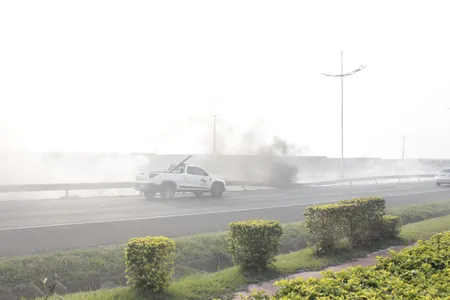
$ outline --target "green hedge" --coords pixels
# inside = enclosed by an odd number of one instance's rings
[[[318,250],[323,251],[327,251],[338,247],[340,242],[343,238],[342,231],[342,224],[344,223],[347,212],[351,210],[351,206],[355,206],[352,204],[347,205],[331,204],[324,205],[308,207],[305,215],[307,218],[306,223],[306,227],[312,235],[312,240],[317,246]]]
[[[390,214],[398,216],[402,218],[403,224],[413,223],[432,218],[438,217],[445,216],[450,214],[450,201],[442,201],[440,202],[429,203],[425,204],[411,205],[389,209]]]
[[[241,266],[245,269],[260,270],[265,269],[270,263],[274,261],[275,257],[278,253],[278,249],[280,244],[280,239],[284,230],[278,221],[262,220],[254,220],[252,221],[246,221],[230,223],[229,240],[229,251],[234,263]]]
[[[363,246],[369,244],[373,241],[382,238],[382,233],[378,230],[375,229],[382,224],[382,219],[386,212],[385,199],[378,197],[369,197],[365,198],[357,198],[349,200],[344,200],[337,203],[342,205],[349,204],[353,204],[352,210],[348,212],[343,226],[347,225],[347,230],[346,235],[350,238],[351,246],[356,247]]]
[[[403,223],[401,218],[397,216],[389,215],[384,215],[382,221],[382,227],[380,231],[381,233],[381,237],[385,239],[395,237],[399,235],[401,227],[402,227]]]
[[[391,252],[391,257],[380,258],[377,265],[372,267],[361,267],[351,268],[338,272],[326,271],[322,272],[323,279],[310,278],[306,280],[300,277],[292,280],[283,280],[276,283],[281,289],[272,296],[268,296],[262,293],[255,293],[245,299],[261,300],[266,299],[278,300],[297,299],[445,299],[449,299],[450,293],[450,232],[435,234],[429,241],[419,241],[417,246],[398,252]]]
[[[313,239],[319,250],[325,252],[333,249],[347,247],[353,248],[367,245],[378,239],[382,238],[383,218],[385,214],[385,200],[378,197],[372,197],[368,198],[358,198],[341,201],[335,204],[331,204],[308,207],[305,216],[307,217],[306,226],[309,231],[312,235]]]
[[[175,248],[175,241],[166,237],[158,236],[158,237],[133,238],[125,245],[125,260],[128,285],[138,288],[154,292],[164,291],[168,287],[171,276],[173,272],[173,267]]]

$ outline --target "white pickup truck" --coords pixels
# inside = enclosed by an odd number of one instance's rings
[[[191,192],[199,197],[204,193],[210,193],[214,197],[220,197],[226,190],[226,183],[223,177],[210,174],[206,171],[198,166],[183,163],[178,165],[168,171],[156,171],[148,173],[141,172],[137,174],[134,189],[139,191],[145,195],[148,199],[153,198],[158,192],[164,200],[172,199],[177,192]]]

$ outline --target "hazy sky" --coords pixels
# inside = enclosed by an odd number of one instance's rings
[[[2,0],[0,6],[0,150],[107,151],[132,152],[210,152],[212,126],[210,113],[219,112],[217,127],[219,138],[227,137],[228,152],[236,148],[239,133],[250,129],[261,130],[263,136],[278,135],[292,143],[309,148],[308,155],[340,156],[340,79],[325,77],[321,73],[340,73],[340,50],[344,51],[344,70],[349,71],[365,63],[366,69],[346,79],[344,83],[346,156],[401,157],[401,136],[407,134],[406,157],[450,157],[450,110],[443,108],[450,103],[450,79],[449,4],[443,1],[139,1],[26,1]]]

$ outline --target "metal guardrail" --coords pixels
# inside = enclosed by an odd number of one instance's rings
[[[65,191],[67,196],[70,190],[83,190],[106,189],[112,189],[133,188],[135,182],[100,182],[96,183],[67,183],[45,184],[31,184],[9,185],[0,185],[0,193],[21,192],[34,192],[57,191]],[[399,179],[397,180],[416,178],[419,180],[422,178],[433,178],[435,174],[420,174],[416,175],[406,175],[384,176],[365,177],[359,178],[340,179],[309,183],[300,183],[291,185],[296,187],[307,186],[320,186],[343,183],[349,183],[350,185],[354,182],[375,181],[375,184],[382,180]],[[258,182],[240,181],[227,181],[227,186],[271,186],[271,184]]]
[[[0,185],[0,193],[11,192],[33,192],[56,191],[82,190],[105,189],[132,188],[134,186],[134,182],[100,182],[98,183],[68,183],[46,184],[31,184],[9,185]]]
[[[298,184],[300,185],[317,186],[321,186],[335,184],[344,183],[348,183],[351,185],[355,182],[361,182],[374,181],[378,185],[378,181],[387,180],[398,180],[399,182],[403,179],[412,179],[416,178],[420,181],[423,178],[434,178],[435,174],[417,174],[415,175],[400,175],[378,176],[367,177],[353,178],[348,178],[332,180],[317,182],[305,184]]]
[[[114,189],[133,188],[135,183],[136,182],[99,182],[97,183],[67,183],[45,184],[29,184],[7,185],[0,185],[0,193],[21,192],[34,192],[57,191],[66,191],[66,195],[68,195],[68,191],[73,190],[84,190],[107,189]],[[227,186],[267,186],[267,184],[254,182],[242,181],[227,181]]]

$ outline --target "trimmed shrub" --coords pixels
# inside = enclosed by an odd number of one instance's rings
[[[450,231],[449,231],[433,235],[430,239],[423,241],[419,240],[414,247],[407,248],[399,252],[390,251],[391,256],[389,257],[379,258],[377,265],[373,268],[376,270],[389,270],[393,275],[408,278],[413,274],[415,270],[421,270],[425,272],[429,275],[442,271],[444,271],[450,274]],[[450,281],[448,287],[450,290]]]
[[[401,218],[397,216],[389,215],[384,215],[382,221],[381,226],[381,230],[380,230],[382,239],[383,238],[390,238],[398,236],[400,232],[400,230],[403,224]]]
[[[375,240],[382,238],[381,233],[377,228],[380,228],[380,224],[382,224],[382,219],[386,212],[385,200],[379,197],[370,197],[366,198],[357,198],[349,200],[340,201],[341,204],[347,204],[351,203],[356,205],[347,217],[347,235],[352,244],[350,245],[353,247],[357,247],[369,245]]]
[[[308,207],[305,215],[307,218],[306,223],[306,227],[312,235],[318,251],[323,252],[340,247],[343,242],[346,243],[349,241],[345,241],[344,227],[346,226],[346,221],[356,205],[356,204],[348,203],[350,204],[331,204]]]
[[[161,236],[155,237],[134,238],[128,241],[125,247],[125,256],[127,284],[134,287],[155,292],[163,291],[168,287],[171,276],[173,272],[173,266],[175,250],[175,241],[166,237]]]
[[[291,280],[282,280],[276,283],[281,289],[272,296],[268,296],[263,293],[255,293],[244,299],[261,300],[310,299],[449,299],[450,293],[450,231],[434,235],[429,241],[419,241],[417,246],[397,252],[391,251],[391,257],[379,258],[377,265],[372,267],[363,267],[349,268],[340,272],[324,271],[322,279],[312,278],[305,280],[301,277]]]
[[[364,246],[371,243],[375,240],[381,238],[381,231],[383,216],[385,213],[385,200],[378,197],[370,197],[368,198],[358,198],[341,201],[335,204],[331,204],[308,207],[305,216],[307,217],[306,226],[312,235],[318,250],[318,251],[325,252],[332,249],[346,247],[350,248]]]
[[[230,223],[229,240],[229,250],[234,264],[242,266],[244,269],[255,270],[260,270],[265,269],[268,265],[274,261],[275,257],[278,253],[278,249],[283,231],[282,227],[278,221],[262,220],[255,220],[251,221],[246,221]]]

